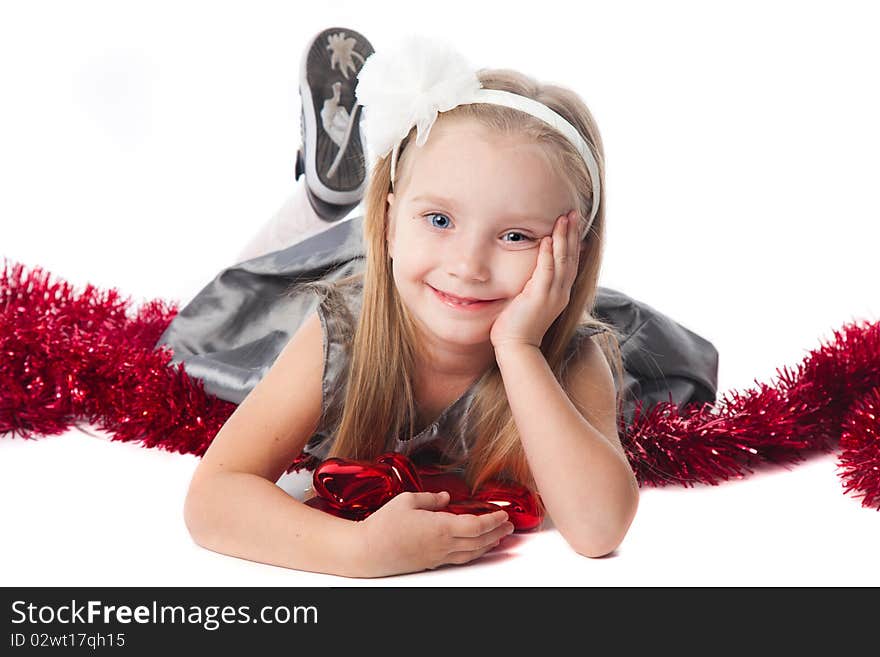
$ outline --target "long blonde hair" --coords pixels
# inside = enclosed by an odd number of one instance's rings
[[[387,242],[387,196],[390,191],[390,153],[375,164],[364,200],[363,236],[365,249],[364,272],[329,283],[334,288],[357,283],[363,284],[362,308],[351,341],[351,353],[343,408],[335,439],[328,456],[372,460],[399,436],[415,436],[416,405],[413,390],[418,350],[416,327],[395,288]],[[506,69],[483,69],[477,72],[484,88],[504,90],[537,100],[559,113],[577,129],[591,147],[599,167],[602,194],[600,206],[582,246],[577,275],[571,289],[569,304],[547,330],[540,349],[564,390],[569,390],[567,348],[580,324],[606,331],[595,336],[616,378],[618,414],[620,410],[623,369],[618,336],[614,327],[593,316],[605,234],[605,205],[604,154],[600,135],[589,109],[573,91],[559,86],[542,84],[517,71]],[[477,383],[467,422],[475,436],[472,449],[465,462],[445,465],[462,471],[472,493],[491,477],[516,482],[537,490],[523,450],[497,363],[493,362]],[[438,115],[438,122],[458,118],[474,120],[503,134],[519,135],[543,145],[559,173],[565,176],[576,199],[576,209],[583,223],[589,216],[593,197],[587,167],[573,146],[558,132],[538,119],[509,108],[486,104],[462,105]],[[414,127],[400,145],[397,180],[406,169],[407,145],[416,136]]]

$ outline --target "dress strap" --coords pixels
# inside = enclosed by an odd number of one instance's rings
[[[322,399],[321,415],[316,432],[305,449],[308,453],[325,458],[342,416],[351,355],[350,350],[354,335],[355,323],[360,306],[360,284],[346,284],[339,287],[319,281],[309,283],[305,286],[318,296],[318,301],[315,309],[322,327],[323,356]]]

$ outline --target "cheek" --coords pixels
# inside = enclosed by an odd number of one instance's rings
[[[418,235],[413,230],[413,226],[406,222],[398,219],[391,236],[390,250],[400,257],[405,257],[406,254],[414,249],[418,249],[422,240],[418,239]]]
[[[537,262],[537,256],[531,252],[527,252],[516,258],[512,258],[508,268],[506,279],[509,285],[518,292],[523,289],[532,276],[535,270]]]
[[[395,261],[399,261],[401,267],[407,270],[422,269],[438,261],[437,245],[430,240],[420,239],[404,232],[399,232],[392,248],[392,254]]]
[[[396,260],[399,260],[404,267],[409,270],[422,268],[437,260],[435,253],[421,245],[410,243],[408,244],[400,243],[396,251]]]
[[[412,248],[399,244],[392,262],[395,277],[399,284],[407,285],[425,278],[428,272],[434,268],[436,263],[436,257],[431,257],[430,251],[413,247]]]

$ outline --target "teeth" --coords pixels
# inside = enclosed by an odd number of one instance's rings
[[[471,305],[479,301],[460,301],[435,288],[435,290],[438,294],[449,302],[458,305],[464,306]]]
[[[451,302],[457,305],[470,305],[475,302],[467,301],[460,301],[453,298],[447,295],[444,295],[445,298]]]

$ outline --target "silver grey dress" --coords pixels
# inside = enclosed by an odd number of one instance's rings
[[[207,392],[232,403],[240,403],[266,373],[286,343],[313,309],[318,311],[324,336],[324,368],[321,422],[304,450],[314,464],[327,456],[341,413],[351,338],[362,301],[360,285],[346,286],[336,294],[320,285],[363,271],[362,217],[354,217],[292,246],[225,268],[181,310],[156,343],[173,349],[173,363],[183,362],[188,375],[202,380]],[[624,421],[630,424],[637,399],[647,406],[668,400],[680,406],[696,402],[715,402],[719,354],[711,343],[651,307],[614,290],[599,286],[594,314],[614,327],[619,341],[625,371],[622,383]],[[456,460],[467,453],[469,441],[467,412],[479,380],[441,413],[435,421],[410,440],[398,440],[388,448],[408,454],[433,448]],[[597,331],[581,327],[568,349],[567,358],[576,352],[580,342]],[[293,283],[306,284],[291,293]]]

